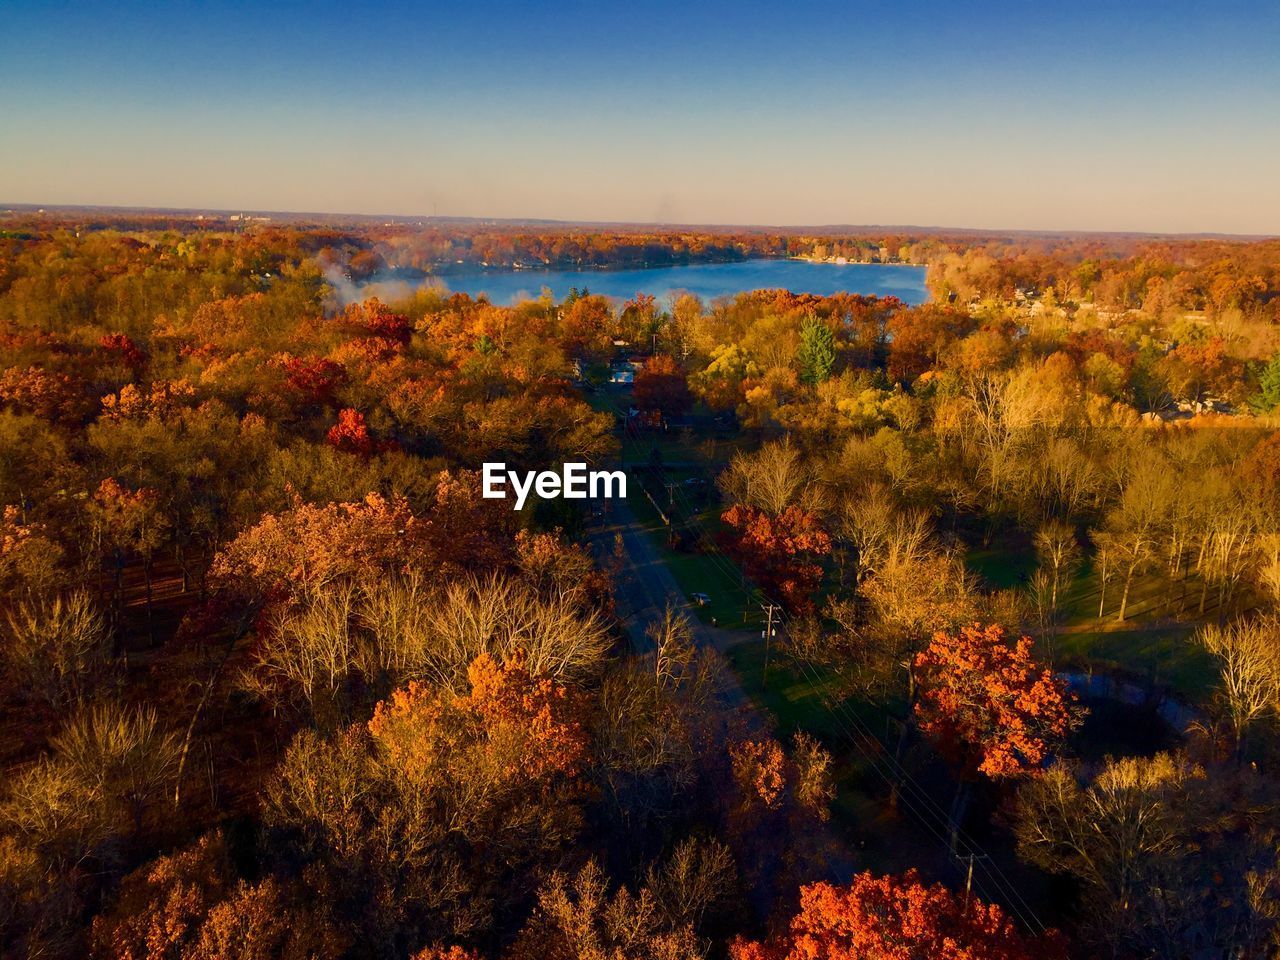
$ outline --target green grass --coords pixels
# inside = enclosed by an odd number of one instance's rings
[[[670,528],[663,524],[657,510],[639,490],[628,498],[628,503],[638,522],[650,538],[686,598],[698,592],[707,594],[712,600],[708,605],[693,608],[702,622],[732,629],[745,627],[754,609],[753,599],[744,587],[735,568],[722,558],[718,560],[698,551],[673,550],[668,543]]]
[[[1194,641],[1194,624],[1175,624],[1164,628],[1150,625],[1133,629],[1093,631],[1085,630],[1060,634],[1054,641],[1053,659],[1060,663],[1086,663],[1097,668],[1116,668],[1160,684],[1168,684],[1180,697],[1193,703],[1204,702],[1212,693],[1218,679],[1212,659]]]
[[[1184,600],[1182,583],[1173,583],[1157,569],[1135,578],[1129,593],[1125,622],[1117,620],[1124,582],[1115,574],[1107,581],[1103,617],[1098,617],[1103,585],[1100,571],[1092,561],[1083,563],[1065,589],[1058,635],[1046,644],[1055,663],[1121,671],[1159,683],[1167,683],[1179,696],[1191,702],[1202,702],[1213,691],[1217,676],[1213,663],[1194,642],[1194,632],[1203,619],[1198,614],[1198,585],[1192,583]],[[965,565],[995,589],[1024,589],[1035,569],[1035,557],[1029,543],[1014,536],[999,544],[966,552]],[[1204,614],[1211,620],[1218,613],[1212,591]]]
[[[727,652],[727,659],[750,699],[775,717],[781,734],[788,737],[799,728],[831,740],[839,738],[841,732],[823,698],[836,691],[837,679],[824,670],[814,669],[816,680],[793,670],[775,647],[771,649],[767,681],[764,669],[765,645],[759,634],[761,623],[754,623],[754,638],[734,646]]]
[[[1102,585],[1100,572],[1086,561],[1066,588],[1061,625],[1051,652],[1055,662],[1118,670],[1170,685],[1177,694],[1193,703],[1204,702],[1217,684],[1213,663],[1194,642],[1195,627],[1204,620],[1197,614],[1198,586],[1192,583],[1184,603],[1181,584],[1172,584],[1157,570],[1138,577],[1131,587],[1124,624],[1116,621],[1124,583],[1114,576],[1107,582],[1104,616],[1099,619],[1098,606]],[[759,629],[751,595],[724,566],[733,566],[722,555],[718,561],[700,553],[674,551],[667,546],[667,531],[644,496],[632,496],[631,503],[685,593],[705,592],[713,602],[696,610],[702,621],[733,629],[746,625]],[[965,564],[992,589],[1024,589],[1035,569],[1035,553],[1027,534],[1014,531],[995,535],[988,544],[966,552]],[[650,450],[657,449],[666,463],[703,464],[702,437],[674,431],[664,434],[656,432],[624,440],[626,462],[639,465],[649,463]],[[745,442],[745,438],[719,439],[712,465],[667,470],[669,478],[678,483],[696,473],[711,482],[715,473]],[[699,511],[693,519],[713,536],[719,528],[719,505],[697,506]],[[797,707],[770,694],[766,706],[781,718]],[[629,392],[605,389],[596,394],[626,408]],[[1217,618],[1218,611],[1211,591],[1204,618]],[[665,491],[654,491],[659,503],[666,504]],[[680,500],[671,518],[680,523]]]
[[[967,551],[964,557],[965,566],[995,589],[1010,589],[1024,585],[1028,582],[1036,567],[1034,552],[1019,543]]]
[[[1118,621],[1119,606],[1124,587],[1122,580],[1113,576],[1107,584],[1103,617],[1098,616],[1102,587],[1100,572],[1092,563],[1084,564],[1070,586],[1065,599],[1063,631],[1055,643],[1055,658],[1089,662],[1097,666],[1114,667],[1170,685],[1182,698],[1201,703],[1212,691],[1218,678],[1212,661],[1194,641],[1195,630],[1207,619],[1215,619],[1218,611],[1211,595],[1204,617],[1199,616],[1197,586],[1191,583],[1184,601],[1182,584],[1171,583],[1161,571],[1152,571],[1136,578],[1130,590],[1125,621]]]

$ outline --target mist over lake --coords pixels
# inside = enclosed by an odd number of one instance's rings
[[[442,285],[452,292],[486,296],[495,304],[506,305],[539,297],[545,286],[556,300],[564,299],[572,286],[623,300],[644,292],[664,301],[687,291],[706,301],[750,290],[780,288],[799,293],[830,295],[841,292],[894,297],[914,306],[928,300],[923,266],[888,264],[841,264],[791,260],[758,259],[740,262],[686,265],[643,269],[603,270],[486,270],[481,272],[450,274],[425,281],[430,285]],[[407,291],[407,284],[392,281],[398,290],[383,282],[356,286],[357,297],[380,296],[386,299]]]

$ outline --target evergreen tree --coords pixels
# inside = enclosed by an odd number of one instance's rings
[[[804,320],[801,330],[801,344],[797,355],[802,383],[813,385],[823,382],[831,375],[835,362],[835,339],[831,329],[817,317],[811,316]]]
[[[1265,412],[1273,410],[1280,405],[1280,353],[1276,353],[1262,370],[1259,376],[1259,393],[1252,398],[1250,402],[1255,409]]]

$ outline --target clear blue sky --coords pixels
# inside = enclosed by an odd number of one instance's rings
[[[442,4],[0,2],[0,201],[612,220],[795,224],[877,223],[1026,228],[1280,233],[1280,2],[898,2],[505,3],[458,0]]]

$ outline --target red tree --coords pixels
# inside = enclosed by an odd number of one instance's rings
[[[1011,647],[1002,628],[994,625],[983,628],[976,625],[953,635],[937,632],[930,646],[915,658],[921,693],[914,709],[921,729],[969,780],[981,773],[993,779],[1007,778],[1041,767],[1077,719],[1072,697],[1051,670],[1036,663],[1031,654],[1032,640],[1023,636]]]
[[[353,331],[366,337],[386,340],[402,345],[407,344],[411,337],[413,328],[408,319],[401,315],[397,314],[375,297],[365,301],[351,304],[345,309],[342,319]]]
[[[869,872],[856,875],[847,889],[820,882],[801,888],[801,910],[793,919],[788,933],[768,943],[735,942],[730,949],[730,960],[1033,960],[1065,960],[1065,953],[1056,932],[1037,938],[1023,936],[997,905],[989,905],[975,899],[964,901],[940,884],[926,886],[914,870],[899,876],[876,876]]]
[[[374,453],[377,446],[368,431],[364,416],[354,409],[345,408],[339,411],[338,422],[328,431],[327,441],[332,447],[366,458]]]
[[[99,347],[110,355],[112,355],[125,365],[135,370],[143,365],[147,359],[147,354],[129,337],[122,333],[115,333],[102,336],[99,341]]]
[[[692,403],[692,397],[685,373],[670,356],[658,355],[647,360],[635,378],[633,392],[634,403],[641,411],[656,411],[663,416],[679,416],[688,411]]]
[[[339,386],[346,382],[346,373],[343,367],[334,361],[322,358],[306,358],[285,355],[278,361],[286,375],[288,385],[297,392],[304,403],[325,404],[332,402],[335,392]]]
[[[812,595],[821,582],[823,569],[816,559],[831,552],[831,540],[814,515],[794,506],[777,515],[772,515],[752,506],[737,504],[722,515],[722,520],[730,529],[723,537],[727,551],[744,567],[748,576],[770,595],[777,598],[792,610],[806,610],[812,606]]]

